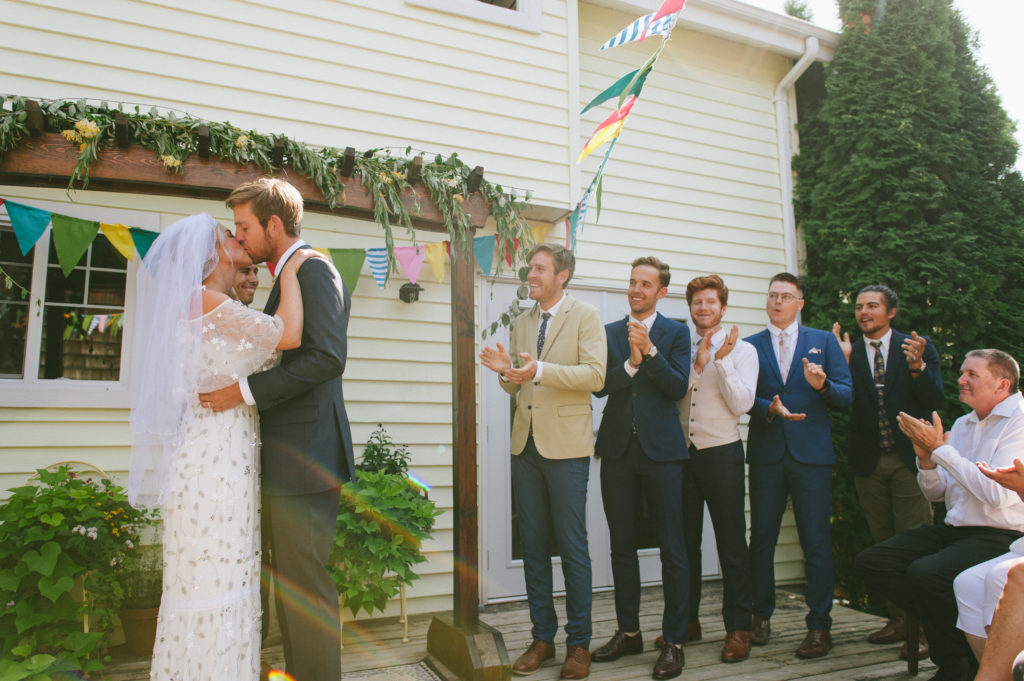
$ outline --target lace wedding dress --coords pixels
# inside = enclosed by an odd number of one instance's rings
[[[261,639],[260,578],[260,534],[258,496],[259,437],[257,408],[243,404],[221,413],[200,407],[197,393],[227,386],[279,360],[274,350],[284,329],[281,321],[228,300],[192,323],[201,325],[200,365],[191,405],[194,417],[187,427],[171,465],[171,489],[163,508],[163,590],[150,679],[165,681],[257,681]]]

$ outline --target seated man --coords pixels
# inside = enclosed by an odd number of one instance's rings
[[[963,362],[958,381],[960,399],[974,410],[956,421],[950,433],[944,435],[938,413],[934,413],[932,425],[901,412],[898,418],[900,429],[913,441],[918,464],[918,483],[929,501],[944,501],[947,508],[944,524],[918,527],[900,533],[859,554],[855,565],[871,591],[886,597],[899,606],[919,616],[931,647],[931,655],[939,670],[932,681],[973,679],[974,661],[963,634],[956,629],[956,602],[952,584],[958,574],[969,567],[1004,553],[1024,528],[1024,503],[1018,495],[985,476],[975,464],[981,462],[997,468],[1009,465],[1024,446],[1024,398],[1018,390],[1019,368],[1016,361],[1005,352],[989,349],[971,351]]]

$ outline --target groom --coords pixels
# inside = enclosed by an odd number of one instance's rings
[[[350,299],[338,272],[323,259],[310,259],[298,271],[304,311],[304,324],[300,348],[284,352],[280,366],[243,378],[232,386],[199,396],[216,410],[229,409],[242,401],[259,406],[261,437],[262,528],[269,535],[277,611],[282,633],[287,672],[297,681],[339,680],[340,676],[340,628],[337,592],[326,567],[333,541],[341,484],[353,475],[354,466],[351,435],[342,392],[342,375],[345,368]],[[255,262],[272,262],[278,272],[297,248],[309,248],[298,235],[303,213],[303,198],[293,186],[281,180],[264,178],[235,188],[225,202],[234,212],[237,239]],[[264,312],[274,314],[279,303],[280,285],[275,281]]]

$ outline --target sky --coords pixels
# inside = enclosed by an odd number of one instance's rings
[[[1020,146],[1024,149],[1024,82],[1016,68],[1020,58],[1016,49],[1020,40],[1020,27],[1024,22],[1024,0],[954,0],[954,5],[961,11],[969,25],[978,33],[980,48],[976,55],[979,61],[986,66],[995,84],[1003,105],[1009,116],[1018,126],[1016,137]],[[833,30],[839,29],[835,0],[808,0],[808,5],[813,13],[813,22]],[[785,0],[742,0],[747,3],[782,13]],[[1017,169],[1024,169],[1024,152],[1018,155]]]

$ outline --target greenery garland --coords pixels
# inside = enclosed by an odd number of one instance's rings
[[[113,107],[105,101],[96,106],[84,100],[46,100],[39,102],[47,129],[58,131],[79,149],[79,156],[67,189],[88,188],[90,168],[103,149],[114,147],[115,117],[120,114],[126,118],[129,142],[152,150],[169,172],[184,173],[182,162],[199,148],[199,131],[204,125],[209,131],[209,155],[239,164],[253,163],[270,175],[274,174],[273,153],[275,144],[283,139],[284,153],[282,164],[309,178],[319,188],[331,208],[345,203],[344,186],[338,172],[343,163],[344,151],[329,147],[313,147],[278,134],[263,134],[253,130],[243,130],[228,123],[218,123],[155,108],[143,113],[138,106],[126,111],[124,103]],[[418,201],[410,214],[400,199],[404,191],[415,190],[406,177],[415,157],[423,157],[420,180],[441,213],[451,243],[465,254],[471,254],[473,227],[462,205],[468,195],[470,168],[454,153],[446,157],[439,154],[428,162],[424,151],[411,156],[412,148],[407,146],[403,157],[396,156],[387,148],[371,149],[355,157],[353,174],[362,182],[374,201],[374,219],[383,231],[389,259],[389,273],[395,271],[393,224],[405,226],[407,237],[416,242],[412,219],[419,211]],[[532,233],[521,214],[530,199],[530,192],[505,194],[503,187],[483,180],[478,190],[489,205],[496,225],[499,253],[496,276],[507,248],[517,239],[522,244],[532,244]],[[24,97],[0,95],[0,159],[29,135],[27,101]],[[519,249],[518,255],[522,259],[528,249]]]

